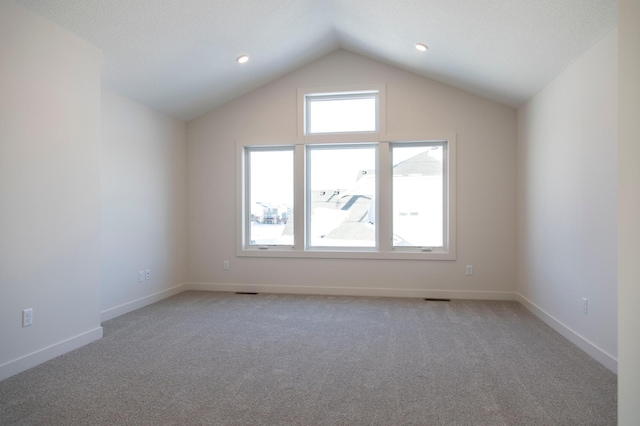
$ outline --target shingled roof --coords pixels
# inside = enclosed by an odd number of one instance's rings
[[[443,168],[441,160],[436,159],[429,155],[429,151],[424,151],[399,163],[393,167],[393,175],[413,175],[434,176],[438,176],[442,175]]]

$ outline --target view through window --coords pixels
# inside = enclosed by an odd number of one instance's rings
[[[293,246],[294,242],[293,222],[294,194],[294,177],[293,173],[294,159],[294,148],[288,148],[274,148],[268,149],[252,148],[247,150],[247,156],[249,189],[248,212],[250,224],[249,235],[250,245],[286,245]]]
[[[309,226],[309,246],[326,247],[376,247],[375,221],[376,163],[376,146],[368,144],[360,146],[347,145],[343,146],[311,146],[307,148],[307,163],[309,175],[309,185],[308,192],[310,211]]]
[[[418,143],[412,144],[392,144],[393,177],[392,182],[393,204],[393,247],[442,247],[444,243],[444,170],[443,163],[444,143],[438,143],[426,144]]]

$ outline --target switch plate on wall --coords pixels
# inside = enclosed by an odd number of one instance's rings
[[[150,280],[151,276],[151,272],[150,269],[147,269],[146,272],[146,280]]]
[[[145,275],[144,271],[140,270],[139,273],[139,282],[143,282],[145,277]]]
[[[466,275],[472,275],[473,273],[473,266],[471,265],[466,265]]]

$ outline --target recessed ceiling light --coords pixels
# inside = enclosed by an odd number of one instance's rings
[[[236,60],[238,63],[243,64],[249,61],[249,56],[247,55],[240,55]]]
[[[426,52],[428,50],[428,46],[422,43],[416,43],[415,48],[416,46],[416,49],[422,52]]]

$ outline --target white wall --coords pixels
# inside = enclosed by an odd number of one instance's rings
[[[49,22],[35,16],[9,1],[0,0],[0,380],[102,336],[100,321],[99,255],[100,221],[99,215],[100,55],[97,49]],[[33,326],[21,328],[21,313],[24,308],[33,308]]]
[[[531,100],[518,110],[518,218],[518,290],[527,306],[561,332],[610,368],[615,370],[617,349],[616,333],[617,303],[617,131],[617,31],[614,30],[576,61]],[[582,313],[582,297],[588,298],[588,316]]]
[[[619,306],[618,338],[619,342],[619,386],[618,390],[619,404],[619,424],[623,426],[640,425],[640,310],[637,305],[640,298],[640,264],[639,260],[640,246],[640,94],[640,28],[640,2],[636,0],[619,0],[619,87],[620,91],[619,108],[620,139],[619,148]]]
[[[411,296],[499,298],[513,298],[515,293],[516,265],[516,116],[515,110],[399,69],[344,51],[338,51],[226,105],[188,124],[188,232],[189,276],[190,288],[240,290],[256,285],[265,291]],[[360,84],[366,83],[386,83],[386,124],[388,133],[417,132],[457,134],[457,261],[428,261],[262,258],[235,257],[235,224],[239,214],[235,210],[235,143],[237,139],[280,138],[289,139],[297,137],[297,88]],[[465,276],[465,264],[474,265],[474,276]],[[231,260],[231,270],[223,271],[223,260]]]
[[[166,116],[111,92],[102,90],[101,190],[101,284],[102,320],[109,319],[181,291],[180,285],[186,282],[186,127],[185,123]],[[139,283],[137,271],[151,269],[151,279]]]

